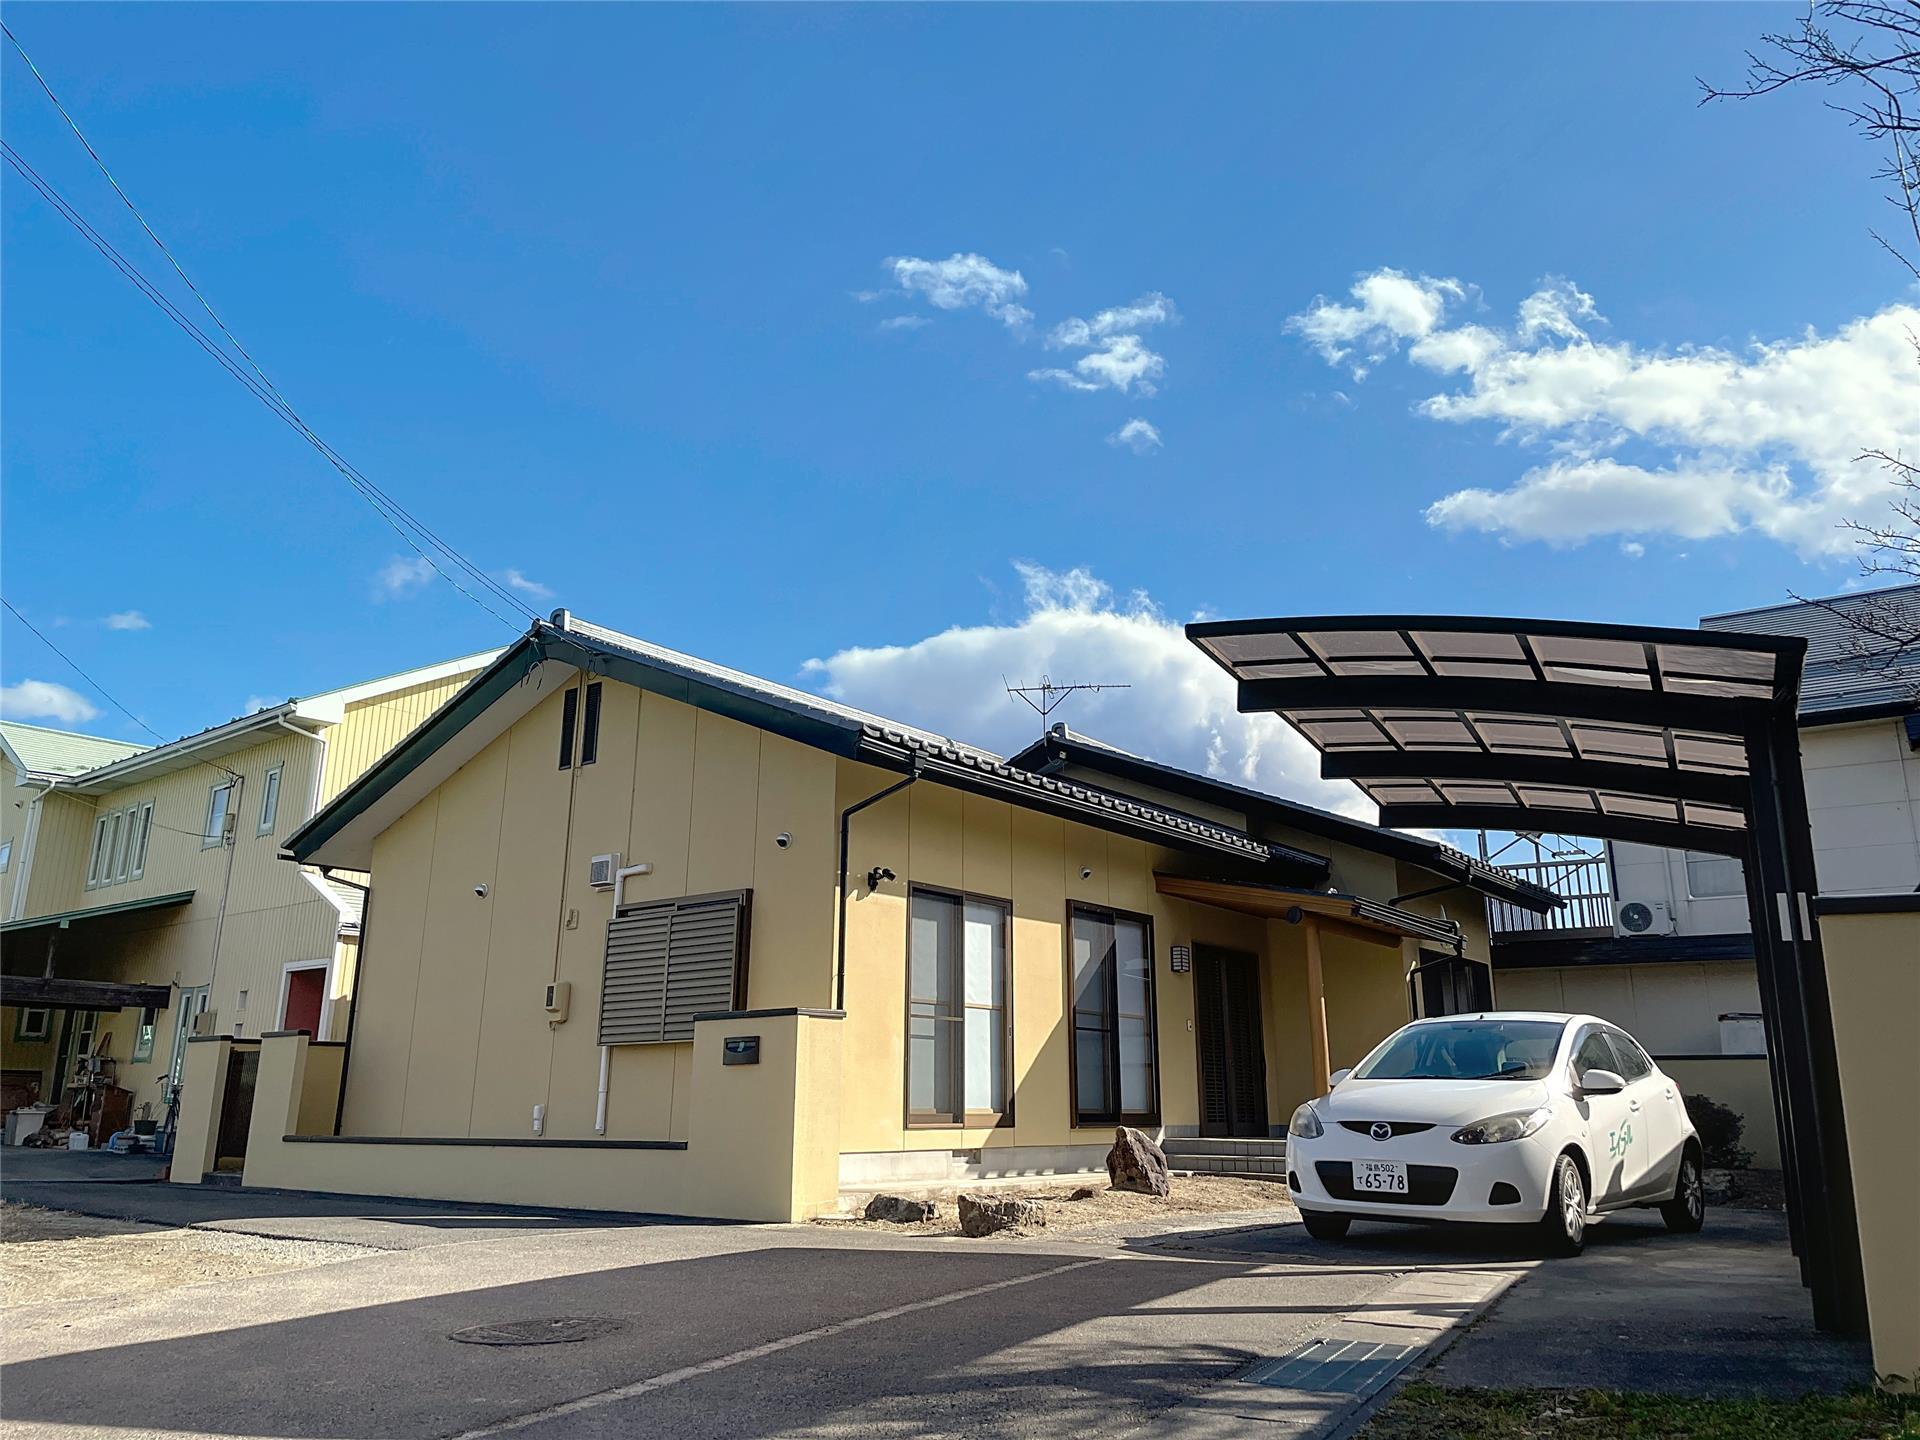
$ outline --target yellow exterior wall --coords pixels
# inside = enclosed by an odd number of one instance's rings
[[[323,806],[406,738],[478,673],[477,669],[392,692],[349,705],[341,722],[328,730],[328,759],[319,800]]]
[[[243,1180],[253,1186],[666,1213],[746,1220],[797,1221],[833,1210],[838,1200],[838,1098],[843,1088],[839,1018],[781,1012],[697,1023],[688,1066],[693,1139],[676,1148],[635,1148],[595,1141],[534,1146],[363,1144],[349,1140],[306,1144],[286,1137],[327,1133],[338,1074],[331,1047],[314,1046],[298,1035],[263,1041]],[[217,1107],[209,1103],[182,1117],[181,1138],[206,1154]],[[759,1037],[759,1064],[724,1066],[722,1042],[735,1033]],[[210,1095],[229,1046],[196,1045],[193,1061],[207,1079],[199,1093]]]
[[[1914,1035],[1920,1027],[1920,912],[1822,915],[1821,924],[1866,1285],[1875,1372],[1901,1390],[1920,1389],[1920,1191],[1920,1072],[1914,1065]]]
[[[598,1084],[598,997],[612,893],[588,884],[590,857],[611,852],[655,868],[627,883],[628,901],[739,889],[753,890],[748,987],[752,1007],[824,1006],[830,1002],[834,863],[834,762],[830,756],[670,699],[605,680],[597,763],[558,770],[562,686],[374,841],[374,891],[344,1123],[345,1134],[531,1137],[533,1107],[544,1106],[544,1138],[591,1137]],[[631,1139],[685,1139],[690,1121],[690,1045],[613,1047],[606,1136]],[[540,1003],[545,985],[556,978],[573,986],[570,1018],[551,1027]]]

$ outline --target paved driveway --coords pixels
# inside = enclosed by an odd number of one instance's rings
[[[1013,1242],[919,1239],[819,1227],[631,1223],[621,1219],[129,1185],[74,1186],[58,1194],[64,1204],[180,1223],[196,1207],[205,1225],[358,1244],[365,1253],[321,1266],[110,1302],[25,1306],[7,1316],[3,1404],[8,1436],[120,1434],[316,1437],[669,1435],[679,1437],[1114,1434],[1131,1428],[1259,1357],[1277,1355],[1367,1307],[1418,1262],[1481,1266],[1508,1258],[1382,1245],[1323,1252],[1294,1224],[1257,1216],[1171,1234],[1116,1231]],[[470,1327],[566,1318],[609,1322],[604,1334],[572,1344],[504,1348],[458,1343],[449,1336]]]

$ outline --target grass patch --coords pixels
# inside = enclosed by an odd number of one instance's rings
[[[1797,1399],[1717,1399],[1591,1391],[1448,1389],[1426,1383],[1408,1386],[1371,1421],[1360,1440],[1920,1440],[1920,1398],[1863,1391],[1836,1396],[1813,1395]]]

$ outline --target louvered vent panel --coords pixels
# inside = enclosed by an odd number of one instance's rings
[[[598,1042],[605,1045],[683,1042],[691,1040],[695,1014],[735,1008],[742,989],[748,891],[721,896],[665,901],[632,910],[609,922]]]

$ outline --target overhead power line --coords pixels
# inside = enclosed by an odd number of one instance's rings
[[[538,616],[524,601],[480,568],[351,464],[309,426],[227,326],[169,248],[131,200],[10,29],[0,24],[6,37],[105,179],[195,298],[221,336],[246,365],[244,371],[223,346],[180,309],[9,144],[0,140],[7,162],[137,288],[272,413],[309,443],[439,577],[498,621],[517,631],[521,627],[473,592],[479,588],[529,620]],[[473,590],[448,571],[464,572]]]
[[[162,744],[170,743],[169,738],[156,730],[119,700],[27,618],[5,596],[0,596],[0,604],[34,635],[90,687],[116,709]],[[208,761],[201,761],[210,767],[235,779],[240,777],[233,771]]]

